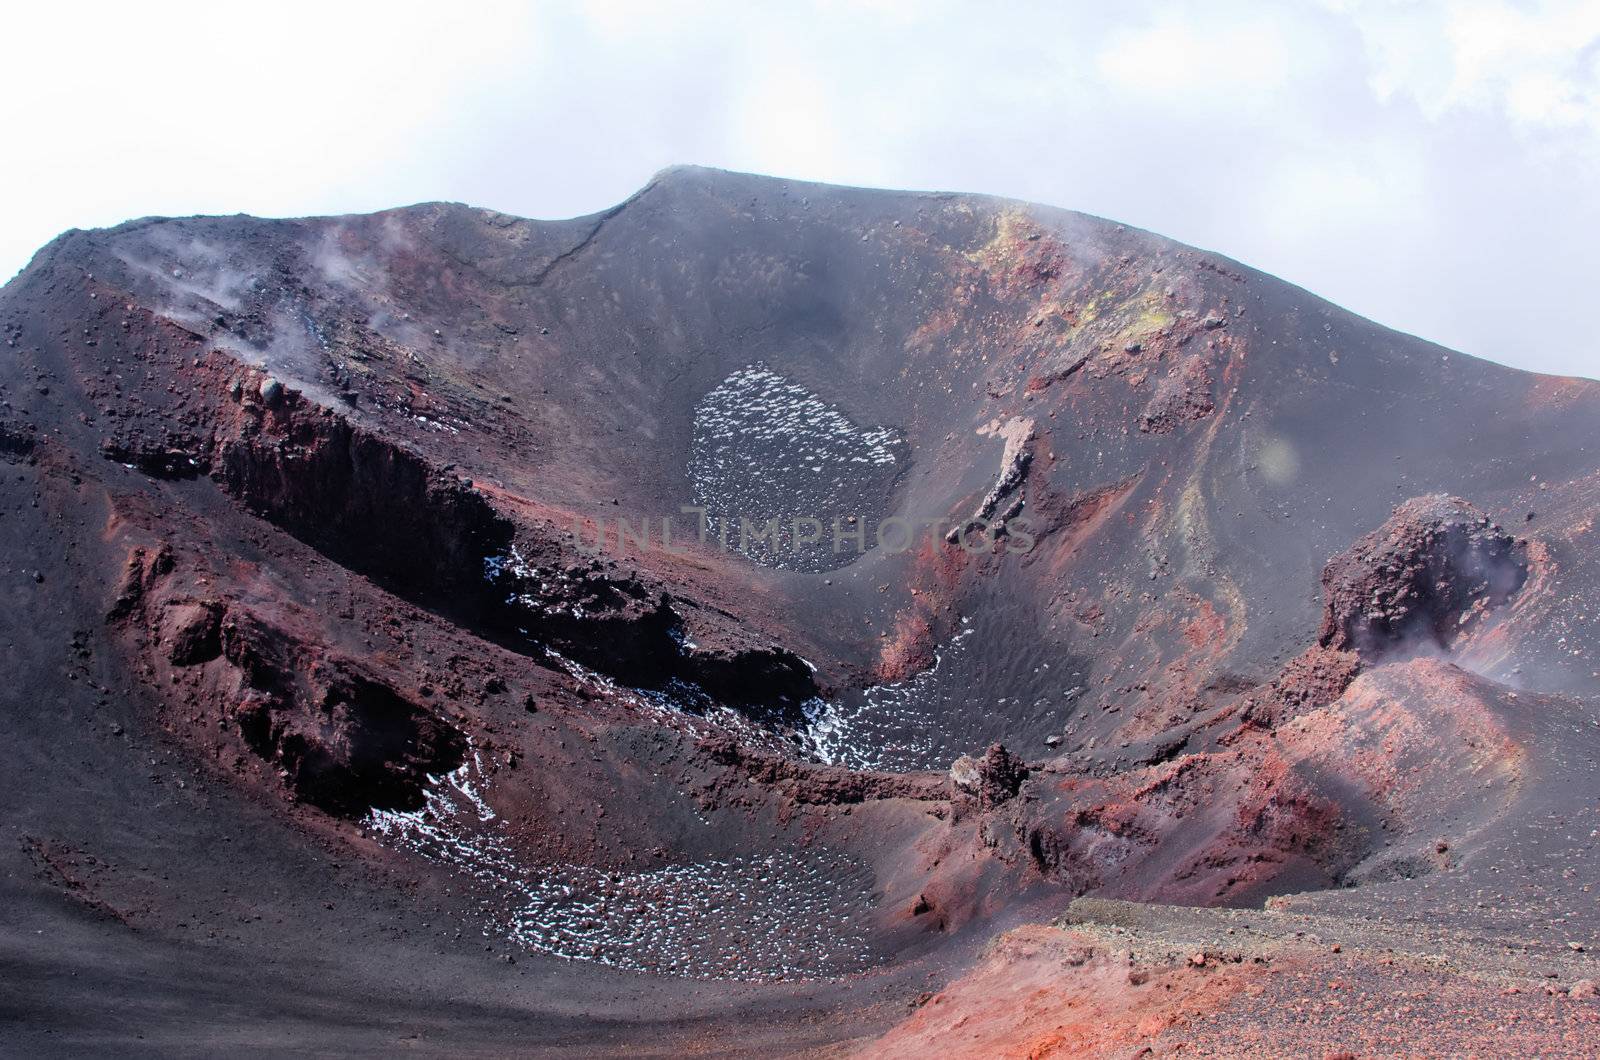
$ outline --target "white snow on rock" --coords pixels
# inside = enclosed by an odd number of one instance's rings
[[[576,864],[530,864],[517,854],[506,826],[484,800],[482,764],[475,753],[467,763],[447,776],[431,778],[424,807],[412,812],[373,810],[365,823],[387,843],[449,867],[470,884],[486,915],[485,934],[506,937],[540,954],[631,970],[690,978],[755,982],[836,979],[864,970],[877,962],[867,934],[874,880],[861,862],[827,849],[787,850],[661,866],[645,870],[609,871]]]
[[[871,527],[880,515],[904,456],[904,443],[892,427],[859,427],[843,410],[806,388],[758,363],[733,372],[703,398],[696,407],[689,470],[695,504],[707,509],[707,534],[762,564],[796,570],[824,570],[846,565],[863,551],[851,543],[843,552],[835,551],[834,519],[849,529]],[[820,542],[795,544],[794,519],[817,518],[824,526]],[[771,542],[754,537],[771,518],[778,519],[779,536]],[[741,535],[741,518],[751,520],[752,534]],[[868,532],[867,547],[875,540]]]

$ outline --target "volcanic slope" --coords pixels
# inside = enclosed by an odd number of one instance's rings
[[[1518,373],[1387,330],[1229,260],[1094,217],[986,197],[854,190],[680,167],[602,215],[545,223],[447,203],[324,219],[172,218],[62,235],[0,292],[0,637],[8,676],[1,713],[0,1039],[11,1050],[290,1048],[676,1054],[914,1051],[928,1034],[957,1049],[940,1013],[1018,1003],[991,983],[1110,930],[1039,927],[1080,898],[1261,911],[1410,952],[1447,927],[1437,966],[1462,1006],[1479,1006],[1471,963],[1505,981],[1512,1017],[1582,1021],[1599,920],[1600,383]],[[1084,1038],[1066,1014],[1002,1022],[1028,1042],[972,1038],[972,1055],[1176,1046],[1192,1010],[1127,994],[1208,965],[1123,974],[1167,939],[1189,946],[1178,909],[1049,987],[1062,1005],[1128,1013],[1127,1026]],[[1320,989],[1321,964],[1240,943],[1253,962],[1288,961],[1270,996]],[[1260,994],[1242,970],[1203,995],[1207,1012]],[[1436,1031],[1437,1012],[1383,1007],[1398,1036]],[[1375,956],[1346,970],[1382,998],[1395,974]]]

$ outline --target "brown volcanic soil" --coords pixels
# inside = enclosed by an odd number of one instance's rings
[[[1568,955],[1532,956],[1445,929],[1423,931],[1387,923],[1250,910],[1206,910],[1079,899],[1056,926],[1029,925],[998,936],[973,969],[940,991],[917,998],[915,1013],[863,1052],[874,1057],[1115,1056],[1313,1056],[1482,1055],[1591,1056],[1600,1021],[1593,979],[1576,978],[1577,989],[1559,980],[1593,971],[1593,963]]]
[[[345,219],[159,219],[61,236],[0,294],[0,638],[6,665],[0,768],[0,1039],[9,1051],[299,1049],[378,1051],[1067,1055],[1083,1052],[1582,1052],[1597,1004],[1571,983],[1596,976],[1600,597],[1600,384],[1519,374],[1390,332],[1234,263],[1099,219],[983,197],[868,192],[677,168],[604,215],[540,223],[443,203]],[[908,547],[737,549],[740,517],[807,516]],[[1068,927],[1039,927],[1085,895],[1166,906],[1075,905]],[[711,509],[710,541],[697,541],[691,505]]]

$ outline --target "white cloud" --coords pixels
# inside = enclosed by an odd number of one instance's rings
[[[1109,88],[1123,92],[1150,95],[1175,105],[1196,97],[1226,95],[1245,105],[1271,106],[1271,96],[1288,85],[1294,67],[1305,62],[1305,56],[1296,53],[1283,27],[1271,16],[1236,22],[1221,21],[1199,8],[1186,8],[1163,14],[1149,24],[1114,33],[1098,54],[1097,65]]]
[[[1458,0],[1436,3],[1398,3],[1393,0],[1337,0],[1329,5],[1347,16],[1363,36],[1371,64],[1371,84],[1381,100],[1402,96],[1414,101],[1427,116],[1437,119],[1458,108],[1497,109],[1518,124],[1529,127],[1586,124],[1600,132],[1600,69],[1596,63],[1596,49],[1600,47],[1600,0],[1549,0],[1519,5],[1499,0]]]

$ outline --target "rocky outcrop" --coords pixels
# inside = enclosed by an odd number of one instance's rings
[[[31,429],[22,425],[0,421],[0,458],[14,462],[28,458],[33,452],[35,442]]]
[[[470,484],[437,469],[404,447],[374,435],[295,394],[280,393],[267,408],[264,387],[234,389],[243,412],[235,432],[219,441],[214,459],[216,477],[225,489],[253,509],[343,564],[427,603],[471,601],[482,595],[482,560],[509,547],[514,528]]]
[[[953,543],[960,541],[968,528],[985,526],[998,515],[998,522],[1003,523],[1019,514],[1024,504],[1022,491],[1033,456],[1032,446],[1035,438],[1035,425],[1032,420],[1018,417],[1003,423],[990,424],[978,432],[999,437],[1004,441],[999,474],[994,484],[965,522],[952,527],[946,534],[945,541]]]
[[[1450,646],[1462,632],[1512,597],[1527,579],[1528,566],[1524,548],[1479,510],[1462,499],[1433,495],[1408,499],[1382,526],[1330,561],[1321,579],[1327,601],[1318,641],[1326,648],[1356,651],[1370,658]]]
[[[796,804],[823,805],[844,805],[888,799],[905,799],[923,802],[943,802],[951,796],[950,785],[946,779],[936,774],[907,774],[866,771],[797,761],[791,758],[749,747],[730,735],[721,734],[702,740],[697,749],[712,763],[730,771],[732,779],[748,779],[773,788]],[[728,785],[713,785],[713,792],[725,791]]]
[[[221,624],[225,609],[220,603],[213,601],[182,601],[168,605],[162,617],[159,636],[170,662],[178,666],[189,666],[203,663],[215,658],[221,653]]]
[[[284,782],[296,797],[340,817],[360,818],[373,809],[420,809],[429,776],[451,772],[464,762],[468,746],[464,734],[433,712],[376,677],[354,660],[330,657],[249,616],[238,616],[222,628],[223,655],[239,672],[238,699],[230,718],[249,747],[278,768]]]
[[[975,758],[963,755],[951,765],[950,775],[956,786],[977,799],[981,809],[990,810],[1014,798],[1029,775],[1029,769],[1023,760],[996,742],[988,748],[983,755]]]
[[[1157,383],[1155,391],[1140,416],[1139,427],[1142,432],[1158,434],[1170,433],[1183,423],[1205,418],[1214,411],[1215,406],[1211,391],[1212,383],[1209,366],[1203,357],[1192,353],[1174,367]]]

